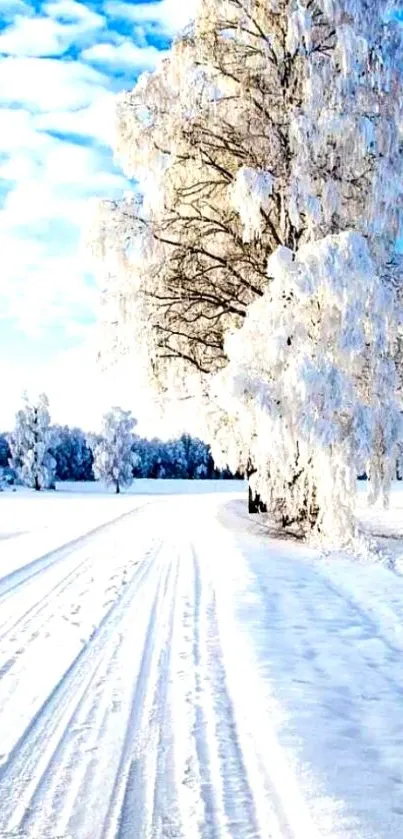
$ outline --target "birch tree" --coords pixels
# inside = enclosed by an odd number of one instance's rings
[[[393,325],[400,298],[401,258],[396,246],[402,233],[402,166],[401,29],[385,0],[264,0],[201,0],[195,22],[175,43],[167,59],[154,74],[146,74],[118,103],[118,154],[126,173],[139,181],[141,195],[100,207],[95,246],[107,269],[105,308],[110,335],[120,335],[115,345],[140,345],[152,379],[162,391],[185,393],[195,376],[207,401],[211,395],[210,379],[229,363],[226,336],[240,328],[253,301],[269,296],[273,275],[267,269],[269,258],[281,247],[295,255],[305,246],[342,233],[356,233],[365,238],[371,270],[388,301],[388,320],[391,330],[384,352],[393,371],[397,363],[400,337]],[[315,479],[300,467],[300,430],[293,430],[293,468],[298,490],[286,517],[305,515],[307,500],[300,488]],[[235,431],[235,415],[213,405],[208,408],[213,435],[227,427],[240,443],[238,462],[248,463],[253,451],[245,449],[243,432]],[[298,320],[298,299],[286,276],[280,293],[283,309]],[[306,332],[306,341],[315,344],[321,319],[321,297],[318,293],[314,327]],[[377,329],[368,331],[366,365],[375,364]],[[379,437],[375,456],[383,462],[383,474],[388,475],[383,442]],[[379,379],[365,376],[365,387],[371,389]],[[294,354],[298,345],[290,333],[289,354]],[[382,319],[382,314],[371,307],[372,317]],[[307,517],[311,527],[318,515]]]
[[[234,471],[244,465],[245,458],[250,457],[257,466],[253,478],[254,488],[266,501],[272,514],[283,527],[291,527],[299,533],[313,527],[338,543],[354,533],[354,503],[357,474],[368,473],[373,498],[388,488],[395,471],[397,445],[400,435],[400,408],[393,357],[397,323],[396,299],[377,274],[365,237],[348,231],[305,244],[295,253],[282,247],[271,258],[268,266],[273,279],[263,297],[251,304],[242,328],[227,336],[226,345],[229,363],[212,383],[213,399],[231,419],[232,429],[216,435],[213,446],[216,462],[230,464]],[[284,305],[284,293],[291,301]]]

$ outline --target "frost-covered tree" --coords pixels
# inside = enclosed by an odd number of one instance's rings
[[[9,437],[9,442],[11,454],[10,465],[22,483],[38,491],[54,486],[55,472],[56,463],[51,453],[54,437],[50,424],[49,402],[46,395],[42,394],[36,399],[30,400],[27,394],[25,394],[23,408],[17,412],[15,429]]]
[[[126,411],[118,407],[114,407],[104,415],[103,419],[101,436],[98,440],[92,443],[94,460],[93,467],[95,478],[102,480],[107,484],[113,484],[118,494],[122,487],[130,485],[133,479],[133,466],[135,462],[135,455],[133,451],[134,436],[132,432],[137,422],[132,416],[130,411]]]
[[[114,335],[147,344],[147,356],[158,379],[171,384],[172,359],[179,373],[191,369],[210,373],[225,364],[224,334],[243,320],[247,306],[267,285],[266,258],[279,244],[294,249],[306,240],[352,228],[370,235],[388,276],[395,266],[394,241],[401,228],[401,197],[399,192],[401,101],[395,94],[400,84],[400,35],[397,26],[386,15],[388,3],[362,0],[274,0],[250,0],[201,0],[195,24],[173,46],[171,54],[155,73],[142,75],[134,90],[120,98],[118,106],[119,129],[117,151],[128,175],[139,180],[145,199],[130,196],[102,207],[98,230],[98,250],[109,265],[108,305],[105,314]]]
[[[382,291],[374,299],[388,299],[387,318],[391,331],[382,350],[382,370],[397,363],[400,337],[396,335],[393,318],[400,295],[401,258],[396,244],[402,236],[403,180],[401,75],[401,29],[387,0],[226,0],[200,0],[195,22],[174,44],[169,56],[155,73],[142,76],[133,91],[121,98],[118,108],[118,153],[128,175],[139,181],[144,197],[129,197],[100,208],[97,245],[107,271],[105,310],[109,333],[129,346],[137,340],[152,376],[160,388],[186,392],[192,372],[202,379],[201,393],[211,392],[206,380],[228,364],[227,335],[240,327],[255,299],[270,300],[270,284],[276,279],[266,265],[277,248],[286,248],[295,258],[308,244],[318,242],[318,255],[326,260],[328,236],[354,232],[365,238],[371,271]],[[323,519],[311,464],[302,463],[303,427],[283,427],[289,438],[293,490],[271,500],[283,509],[285,519],[304,520],[311,526]],[[246,436],[235,415],[207,403],[213,438],[228,432],[227,448],[239,443],[236,461],[247,469],[252,452],[260,458],[258,446],[245,445],[245,438],[254,441],[256,431]],[[375,388],[365,399],[369,413],[376,409],[381,374],[376,368],[378,330],[367,328],[365,356],[368,365],[355,380],[362,390]],[[322,306],[322,292],[318,292],[313,327],[305,330],[305,346],[290,337],[289,354],[300,351],[299,363],[316,356],[317,335],[328,330],[329,300]],[[273,329],[279,335],[283,317],[300,319],[295,287],[290,294],[288,274],[284,272],[284,288],[275,294],[281,299]],[[375,446],[372,457],[386,481],[391,446],[371,433],[366,440]],[[292,414],[293,393],[282,391],[282,414]],[[333,379],[319,376],[327,403]],[[375,320],[383,318],[372,301],[368,309]],[[329,448],[329,468],[338,468],[331,444]],[[285,356],[276,373],[281,376],[287,365]],[[268,463],[252,462],[259,474]],[[336,353],[333,362],[335,367],[346,360]],[[344,324],[340,327],[340,340],[345,340]],[[380,418],[368,421],[372,430]],[[339,309],[351,313],[355,305]]]
[[[215,441],[216,460],[230,464],[232,469],[241,468],[249,456],[258,467],[253,479],[255,488],[268,503],[271,511],[283,526],[297,525],[305,527],[312,525],[339,541],[354,530],[353,508],[357,475],[365,473],[370,477],[373,497],[388,486],[394,476],[401,420],[393,355],[398,323],[395,297],[377,274],[366,240],[359,234],[350,232],[324,238],[314,243],[302,245],[296,253],[281,247],[268,262],[272,280],[264,296],[250,306],[243,327],[228,337],[225,345],[230,362],[213,382],[214,398],[231,420],[235,434],[218,434]]]

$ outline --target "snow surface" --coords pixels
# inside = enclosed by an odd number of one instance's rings
[[[355,561],[335,554],[326,557],[295,542],[270,537],[260,518],[246,516],[243,482],[171,482],[171,495],[165,482],[136,482],[137,491],[118,496],[102,493],[98,485],[43,495],[21,491],[0,496],[0,836],[15,839],[224,839],[390,839],[403,835],[403,742],[401,729],[403,628],[403,579],[383,562]],[[403,494],[397,486],[389,512],[375,511],[375,527],[399,535]]]

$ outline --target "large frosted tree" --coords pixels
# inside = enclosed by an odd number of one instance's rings
[[[15,428],[9,438],[9,442],[11,453],[10,465],[15,471],[20,481],[25,485],[31,487],[37,491],[52,487],[54,483],[56,463],[51,453],[51,449],[55,442],[54,435],[50,426],[49,402],[46,395],[42,394],[36,399],[29,400],[28,394],[24,394],[24,406],[17,412]]]
[[[400,434],[400,408],[393,357],[397,331],[397,316],[395,300],[377,273],[365,238],[354,232],[346,232],[303,245],[296,253],[282,247],[269,260],[269,269],[272,279],[264,295],[250,306],[243,327],[227,337],[226,346],[229,363],[213,382],[213,404],[231,418],[231,427],[216,433],[213,447],[217,462],[229,463],[234,471],[242,467],[244,458],[250,455],[257,466],[253,479],[255,488],[268,503],[272,513],[282,525],[306,529],[313,525],[338,541],[354,531],[353,507],[357,475],[366,472],[370,475],[373,496],[386,489],[395,472],[397,444]],[[290,301],[284,306],[284,294]]]
[[[239,422],[238,413],[246,420],[243,405],[211,403],[211,377],[233,360],[225,337],[241,327],[254,300],[271,301],[270,285],[276,280],[274,323],[266,318],[258,329],[269,329],[286,343],[269,377],[265,360],[261,386],[269,385],[275,368],[277,377],[287,374],[288,356],[312,359],[322,400],[328,401],[333,379],[320,374],[324,362],[317,344],[320,334],[334,334],[345,342],[348,329],[344,318],[365,307],[366,324],[361,370],[352,372],[349,387],[360,387],[368,416],[366,441],[375,484],[386,487],[397,431],[382,435],[382,377],[388,369],[389,393],[394,400],[400,339],[396,324],[399,319],[401,259],[396,245],[402,233],[402,166],[401,29],[385,0],[225,0],[200,0],[195,23],[178,40],[157,72],[143,75],[132,92],[122,97],[118,106],[118,153],[128,175],[138,179],[143,197],[129,197],[100,208],[96,246],[106,268],[105,329],[116,346],[139,344],[152,377],[162,391],[185,393],[192,383],[207,401],[211,434],[232,449],[238,442],[237,463],[271,471],[256,442],[261,430],[249,415],[250,433]],[[296,399],[292,388],[283,388],[279,413],[288,447],[293,493],[276,482],[260,482],[269,500],[282,509],[284,520],[305,520],[310,528],[322,519],[317,501],[314,464],[302,461],[305,424],[286,425]],[[359,235],[349,259],[350,281],[342,292],[349,300],[333,306],[331,283],[325,283],[321,266],[316,269],[311,305],[299,304],[300,287],[292,284],[283,260],[276,272],[268,261],[278,248],[286,248],[297,265],[305,260],[305,246],[318,246],[315,258],[328,260],[328,237],[346,233]],[[376,277],[376,293],[354,279],[363,275],[359,265],[350,263],[366,250],[369,278]],[[378,365],[379,337],[385,300],[388,331]],[[335,351],[331,361],[336,374],[347,359]],[[299,319],[306,317],[303,342],[296,339]],[[330,471],[336,462],[331,442],[326,449]],[[346,262],[335,247],[337,270],[344,270]],[[371,295],[368,307],[358,294]],[[285,319],[290,334],[281,335]],[[256,406],[252,388],[247,398]],[[395,418],[395,404],[387,404]]]
[[[133,451],[134,439],[133,430],[137,422],[132,416],[130,411],[126,411],[118,407],[114,407],[104,415],[101,435],[93,445],[93,470],[95,478],[115,486],[116,493],[120,493],[122,487],[130,485],[133,480],[133,467],[136,461],[136,456]]]

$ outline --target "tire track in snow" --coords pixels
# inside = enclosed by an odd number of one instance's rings
[[[123,618],[109,639],[107,646],[110,653],[104,657],[92,683],[76,710],[70,728],[53,757],[54,773],[48,768],[46,776],[35,796],[34,805],[41,826],[45,811],[50,821],[56,817],[59,830],[73,836],[87,837],[100,836],[102,832],[110,793],[116,774],[132,704],[133,686],[133,674],[137,674],[136,668],[131,667],[133,648],[144,649],[152,620],[152,608],[159,586],[159,576],[161,569],[161,548],[151,560],[150,567],[141,579],[136,577],[132,598]],[[105,755],[105,764],[98,759],[100,750]],[[89,812],[93,815],[88,819]]]
[[[201,836],[212,839],[286,839],[291,835],[272,787],[263,781],[262,768],[256,748],[245,731],[248,727],[248,719],[239,719],[228,684],[227,663],[219,628],[215,587],[206,562],[201,569],[198,553],[193,549],[195,576],[195,643],[194,652],[197,677],[197,695],[195,737],[201,777],[201,791],[205,808],[205,820]],[[232,642],[236,645],[236,633]]]
[[[175,618],[180,608],[180,579],[182,567],[182,558],[179,553],[176,558],[175,566],[172,576],[172,587],[170,593],[170,603],[166,626],[167,630],[165,644],[161,647],[158,665],[158,681],[156,686],[151,726],[153,734],[155,759],[153,765],[153,780],[152,815],[150,836],[154,839],[178,835],[178,821],[172,829],[172,821],[169,803],[175,808],[175,794],[172,789],[172,753],[170,748],[172,735],[172,721],[170,711],[170,691],[172,680],[176,678],[175,667],[175,654],[173,642],[175,629]]]
[[[212,692],[219,705],[213,708],[216,720],[216,738],[224,790],[223,806],[229,838],[234,835],[258,839],[318,839],[320,834],[303,795],[295,769],[277,738],[278,723],[275,706],[264,688],[252,648],[239,630],[234,609],[234,593],[239,583],[233,588],[232,577],[244,581],[248,574],[233,539],[213,520],[207,534],[195,527],[195,549],[202,582],[210,588],[210,674],[206,681],[213,686]],[[232,801],[236,795],[244,802],[238,813],[234,812],[231,803],[225,795],[226,784],[233,790]],[[226,563],[230,556],[236,567],[230,570]],[[252,813],[252,825],[248,822]]]
[[[194,545],[186,534],[174,531],[178,522],[167,504],[166,515],[170,536],[164,521],[158,527],[165,540],[158,548],[150,547],[117,600],[113,603],[84,649],[73,662],[23,734],[0,773],[0,836],[49,839],[58,835],[70,839],[308,839],[317,839],[319,835],[300,790],[297,776],[277,738],[271,707],[246,637],[238,629],[233,608],[231,577],[225,578],[219,562],[233,547],[211,519],[208,535],[201,534],[191,519],[187,522],[194,532]],[[143,521],[140,542],[150,546],[149,521]]]
[[[219,631],[214,586],[206,565],[201,566],[195,549],[188,542],[181,554],[177,584],[172,603],[173,621],[169,654],[161,652],[159,686],[156,691],[157,705],[164,713],[157,712],[157,725],[150,729],[149,741],[136,767],[135,792],[131,812],[136,810],[137,820],[130,820],[115,834],[108,834],[107,839],[125,839],[135,835],[147,839],[278,839],[286,839],[292,835],[273,789],[261,773],[261,758],[254,742],[247,743],[244,731],[238,732],[239,725],[227,683],[226,663]],[[154,787],[153,820],[150,828],[150,790]]]
[[[222,805],[226,820],[226,834],[233,839],[255,839],[258,835],[258,827],[255,815],[253,793],[248,781],[244,758],[239,742],[232,701],[227,689],[227,679],[217,622],[215,592],[210,585],[206,595],[206,648],[207,652],[206,659],[207,672],[205,682],[201,689],[201,700],[206,689],[210,692],[209,703],[215,717],[215,743],[222,781]]]
[[[33,630],[32,637],[36,635],[49,620],[49,606],[55,611],[58,598],[62,595],[71,587],[76,588],[77,580],[85,574],[93,565],[93,557],[88,556],[72,567],[73,568],[38,599],[29,606],[23,606],[22,612],[15,618],[15,608],[14,601],[21,592],[19,588],[17,595],[12,599],[12,603],[7,605],[12,607],[11,614],[11,622],[4,621],[2,625],[8,627],[0,635],[0,658],[2,651],[2,645],[17,642],[17,646],[21,646],[17,634],[26,636],[32,624]],[[29,644],[30,638],[25,638],[25,644]],[[4,670],[0,670],[0,677],[4,674]],[[31,584],[29,579],[27,585]]]
[[[167,666],[172,635],[178,568],[178,560],[174,553],[167,555],[150,615],[140,666],[135,681],[129,718],[119,764],[117,771],[102,839],[126,839],[133,836],[140,836],[144,839],[151,839],[153,822],[157,779],[159,732],[163,717],[167,694],[167,684],[170,674]]]
[[[19,577],[15,585],[0,595],[0,606],[4,604],[0,617],[0,661],[3,655],[6,660],[0,667],[0,679],[9,671],[15,662],[15,653],[21,651],[21,643],[18,637],[13,637],[17,631],[24,636],[24,646],[31,640],[25,637],[30,623],[32,623],[34,635],[49,621],[49,603],[55,608],[55,598],[60,596],[72,583],[74,591],[78,577],[82,575],[94,565],[94,550],[99,538],[114,532],[115,527],[148,509],[148,503],[127,512],[113,520],[97,527],[78,539],[45,556],[52,558],[50,563],[46,562],[43,568],[37,568],[33,575]],[[74,566],[60,579],[57,575],[59,564],[63,565],[68,560],[72,560]],[[84,546],[86,549],[85,556],[77,561],[74,554],[81,553]],[[24,567],[2,579],[8,579],[16,573],[24,572]],[[4,644],[9,645],[14,642],[14,649],[4,649]],[[38,617],[45,612],[44,618],[38,624]],[[49,588],[44,587],[45,582],[49,584]],[[34,601],[31,603],[31,589]],[[92,547],[92,553],[87,553]],[[0,593],[2,581],[0,578]],[[41,558],[34,563],[41,562]],[[77,548],[81,549],[78,553]]]
[[[29,577],[7,596],[0,612],[3,619],[0,635],[0,681],[10,670],[22,654],[41,633],[53,619],[57,620],[61,613],[72,626],[80,626],[79,614],[81,609],[81,600],[85,596],[95,577],[99,576],[100,559],[96,552],[100,545],[100,537],[102,537],[101,546],[105,554],[105,544],[104,537],[115,533],[115,527],[119,528],[124,521],[131,524],[132,519],[140,514],[144,515],[144,505],[105,525],[106,533],[102,527],[97,529],[96,535],[91,535],[92,554],[86,546],[85,556],[77,561],[74,550],[71,554],[68,573],[60,578],[57,559],[45,569],[47,573],[45,581],[42,575],[33,579]],[[124,583],[124,568],[115,562],[116,568],[110,579],[110,590],[116,589]],[[108,568],[114,569],[108,558]],[[110,553],[117,553],[113,545]],[[80,581],[84,588],[80,591]]]
[[[0,604],[14,591],[30,580],[42,574],[54,565],[62,562],[69,558],[78,548],[82,548],[92,541],[98,535],[105,535],[110,530],[136,513],[158,502],[153,500],[147,502],[126,512],[111,520],[96,527],[84,534],[36,558],[25,565],[10,572],[0,578]]]
[[[195,720],[195,669],[193,656],[194,636],[194,570],[188,542],[179,544],[179,566],[172,617],[172,627],[170,648],[166,663],[169,668],[170,677],[163,680],[164,690],[160,698],[161,715],[158,728],[156,778],[153,809],[152,839],[182,839],[203,837],[201,831],[204,819],[204,809],[200,791],[200,778],[193,732]]]
[[[69,737],[69,731],[106,655],[113,656],[116,645],[115,634],[120,622],[130,608],[134,595],[145,583],[155,566],[161,546],[157,547],[148,562],[145,556],[121,595],[109,609],[87,645],[80,652],[44,704],[39,710],[9,756],[7,762],[0,770],[0,831],[20,830],[22,824],[29,824],[30,810],[35,802],[35,797],[41,797],[46,786],[46,773],[51,771],[52,766],[56,766],[60,749]]]
[[[202,836],[200,832],[203,822],[203,806],[200,793],[200,779],[198,771],[196,751],[192,734],[194,723],[195,674],[193,656],[194,605],[192,599],[194,587],[193,568],[188,542],[179,544],[179,561],[172,610],[169,652],[163,651],[166,673],[160,677],[160,685],[157,693],[159,706],[158,723],[158,735],[156,739],[157,759],[156,763],[152,829],[152,839],[186,839],[191,836],[195,839]]]
[[[203,831],[207,839],[230,839],[227,827],[224,800],[224,781],[220,765],[218,745],[216,741],[216,721],[214,707],[214,702],[208,677],[210,652],[208,648],[209,632],[207,606],[205,602],[204,584],[201,577],[195,551],[192,548],[194,577],[194,615],[193,654],[196,677],[195,692],[195,714],[194,735],[200,781],[200,794],[204,809],[203,822]]]
[[[115,601],[150,542],[148,533],[150,516],[144,511],[140,515],[136,512],[109,532],[109,538],[98,537],[92,542],[93,552],[91,563],[71,578],[71,584],[63,591],[57,590],[48,598],[46,591],[38,609],[39,615],[29,615],[26,622],[23,618],[0,644],[0,707],[2,727],[2,735],[0,739],[0,765],[4,762],[8,754],[29,723],[93,633],[109,608]],[[58,566],[52,569],[52,582],[60,570]],[[31,596],[30,590],[24,603],[28,607]],[[11,597],[11,608],[15,604]]]

